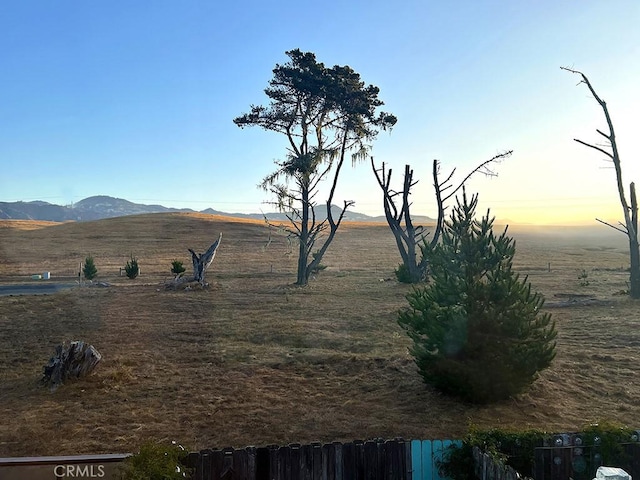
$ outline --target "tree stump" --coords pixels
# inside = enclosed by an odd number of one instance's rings
[[[63,344],[56,346],[55,353],[44,367],[44,371],[41,383],[54,391],[69,378],[80,378],[89,375],[95,368],[102,358],[101,354],[92,345],[88,345],[81,341],[73,341],[69,345]]]

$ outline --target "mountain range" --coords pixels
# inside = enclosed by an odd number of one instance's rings
[[[71,221],[89,221],[138,214],[172,212],[195,212],[195,210],[170,208],[159,205],[149,205],[134,203],[127,200],[108,196],[91,196],[75,203],[71,206],[64,206],[52,204],[43,201],[17,202],[0,202],[0,220],[6,219],[34,220],[60,222]],[[228,213],[209,208],[199,212],[201,213],[262,220],[265,216],[271,220],[287,220],[286,214],[279,212],[257,213],[246,214],[240,213]],[[372,216],[348,210],[344,220],[353,221],[386,222],[385,216]],[[326,207],[318,204],[315,208],[317,219],[326,219]],[[434,219],[424,216],[411,217],[415,223],[433,223]],[[340,214],[341,208],[332,204],[332,212],[335,219]]]

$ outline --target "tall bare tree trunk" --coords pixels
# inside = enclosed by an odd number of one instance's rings
[[[630,287],[629,291],[630,297],[636,299],[640,298],[640,246],[638,240],[638,209],[636,197],[635,185],[632,181],[630,185],[631,222],[631,226],[636,235],[628,235],[629,239],[630,255]]]
[[[584,73],[561,66],[561,69],[580,75],[582,79],[580,83],[586,84],[593,97],[602,108],[609,130],[608,134],[598,129],[595,131],[609,142],[611,153],[597,145],[591,144],[578,139],[573,139],[579,143],[606,155],[613,164],[616,174],[616,182],[620,204],[623,210],[624,224],[620,223],[622,229],[596,218],[596,220],[613,228],[628,236],[630,251],[630,269],[629,292],[630,297],[634,299],[640,299],[640,252],[638,238],[638,208],[634,183],[630,183],[630,202],[627,202],[622,175],[621,162],[613,124],[605,101],[599,97]]]

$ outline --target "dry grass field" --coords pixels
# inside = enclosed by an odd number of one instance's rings
[[[327,267],[305,288],[295,288],[295,254],[289,254],[285,237],[276,234],[267,248],[268,231],[264,223],[195,214],[155,214],[82,223],[55,224],[0,221],[0,283],[32,282],[29,275],[50,270],[53,280],[75,281],[80,261],[92,254],[99,272],[98,281],[110,283],[110,287],[76,287],[52,295],[0,296],[0,456],[131,452],[146,439],[179,441],[193,449],[299,442],[386,438],[461,438],[472,424],[481,427],[533,427],[551,431],[576,430],[591,422],[607,420],[640,427],[640,327],[639,304],[619,293],[626,288],[628,259],[624,236],[600,226],[598,237],[577,229],[522,229],[511,232],[517,240],[516,266],[548,300],[545,308],[553,314],[559,332],[557,359],[527,393],[494,406],[469,406],[439,394],[423,384],[407,351],[409,340],[396,323],[396,315],[411,287],[396,283],[392,272],[400,260],[392,235],[385,225],[344,225],[323,262]],[[81,339],[97,347],[104,359],[91,377],[66,384],[53,393],[37,384],[42,370],[57,343]],[[208,277],[211,288],[199,291],[166,290],[163,283],[171,278],[171,261],[178,258],[190,269],[188,246],[202,253],[223,232],[224,236]],[[134,281],[117,275],[132,253],[139,259],[142,275]]]

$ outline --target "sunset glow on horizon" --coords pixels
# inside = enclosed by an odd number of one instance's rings
[[[596,129],[608,132],[602,110],[578,76],[559,68],[565,66],[584,72],[610,110],[621,155],[624,187],[640,179],[640,136],[636,133],[640,115],[640,3],[634,0],[515,3],[486,0],[442,4],[412,0],[399,5],[382,2],[326,2],[320,7],[285,0],[275,8],[259,2],[217,5],[191,0],[179,3],[161,1],[146,5],[125,3],[15,2],[6,5],[0,23],[5,73],[0,80],[0,160],[0,202],[42,200],[64,206],[93,195],[108,195],[136,202],[199,210],[210,208],[231,213],[257,213],[271,209],[268,194],[255,187],[287,153],[284,136],[254,128],[240,130],[231,120],[255,105],[267,104],[264,92],[276,64],[288,61],[284,51],[296,48],[315,53],[320,63],[352,66],[366,84],[378,85],[385,109],[399,118],[392,132],[380,132],[371,152],[377,164],[394,169],[393,185],[400,189],[405,164],[410,164],[419,183],[412,192],[412,213],[434,217],[436,212],[431,171],[433,159],[440,159],[443,176],[456,167],[456,183],[477,165],[500,152],[512,150],[514,155],[493,167],[498,177],[473,176],[466,189],[480,194],[479,212],[489,208],[498,221],[527,224],[596,224],[595,217],[614,224],[623,220],[614,171],[603,154],[575,142],[575,138],[607,149]],[[383,215],[381,191],[367,162],[343,170],[334,203],[355,200],[352,210],[374,216]],[[327,186],[323,184],[317,203],[324,203]]]

